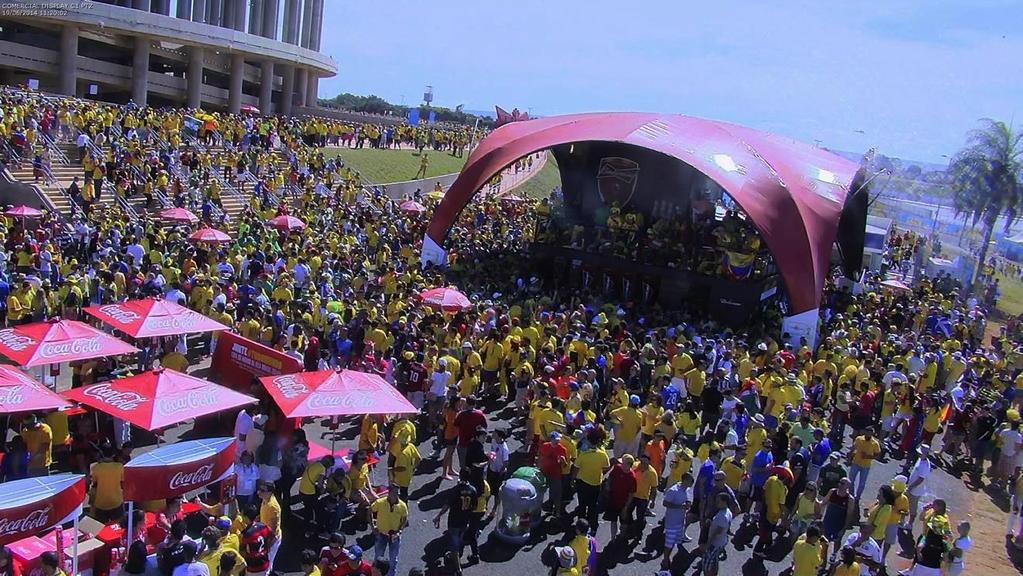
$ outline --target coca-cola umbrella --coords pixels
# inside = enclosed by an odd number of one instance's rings
[[[280,215],[269,220],[268,223],[274,228],[278,230],[287,232],[304,229],[306,225],[301,219],[288,215]]]
[[[231,474],[236,456],[234,437],[220,437],[185,441],[162,446],[132,459],[125,467],[122,483],[124,499],[129,502],[127,534],[132,534],[132,518],[135,502],[175,497],[202,488]]]
[[[260,378],[261,382],[287,418],[317,417],[335,417],[347,415],[386,414],[414,414],[420,411],[381,376],[352,370],[326,370],[314,372],[305,372]]]
[[[25,218],[37,218],[43,215],[43,211],[24,205],[20,205],[8,210],[3,213],[7,216]]]
[[[221,243],[226,243],[231,241],[231,237],[226,233],[213,228],[204,228],[192,233],[189,237],[190,240],[196,242]]]
[[[0,354],[25,367],[35,367],[64,362],[136,353],[139,349],[82,322],[55,318],[48,321],[19,326],[0,330]]]
[[[172,370],[161,368],[133,376],[89,385],[72,389],[64,393],[65,397],[116,417],[146,430],[157,430],[199,417],[257,402],[254,398],[208,381]]]
[[[0,365],[0,414],[6,414],[68,408],[70,404],[61,396],[53,392],[44,385],[13,366]]]
[[[54,526],[60,525],[68,521],[74,521],[74,534],[78,534],[78,521],[87,491],[86,476],[79,474],[61,474],[13,481],[0,484],[0,546],[37,534]],[[72,546],[73,550],[72,574],[78,574],[78,538],[74,538]]]
[[[199,218],[192,212],[183,208],[169,208],[161,211],[157,214],[158,218],[166,221],[178,223],[191,224],[199,223]]]
[[[404,212],[411,213],[425,213],[427,210],[427,208],[418,202],[412,200],[408,200],[399,204],[399,209]]]
[[[226,330],[230,328],[190,309],[166,300],[149,298],[114,304],[87,307],[83,311],[134,338],[144,338]]]
[[[452,312],[470,309],[472,305],[471,301],[463,294],[458,290],[451,288],[435,288],[418,293],[418,297],[428,306],[445,311]]]

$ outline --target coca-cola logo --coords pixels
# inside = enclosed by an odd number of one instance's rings
[[[285,399],[293,399],[308,393],[309,391],[308,387],[296,377],[291,375],[278,377],[273,380],[274,384]]]
[[[0,331],[0,344],[14,351],[22,351],[35,344],[35,340],[30,337],[18,334],[12,329],[4,329]]]
[[[215,405],[217,401],[217,395],[211,390],[207,389],[190,391],[185,393],[163,398],[156,398],[156,413],[162,416],[168,416],[185,412],[192,410],[206,408]]]
[[[191,328],[199,322],[198,315],[189,314],[182,316],[152,317],[147,319],[144,324],[148,329],[155,330],[183,328]]]
[[[84,354],[96,354],[102,350],[102,343],[98,337],[82,338],[64,342],[44,343],[40,348],[39,355],[43,358],[52,358],[71,355]]]
[[[5,405],[10,406],[19,405],[24,402],[24,385],[18,385],[16,386],[10,386],[0,387],[0,405]]]
[[[100,307],[99,311],[104,314],[108,315],[112,320],[126,325],[134,322],[140,319],[140,315],[132,311],[124,309],[117,305],[106,305]]]
[[[309,408],[341,408],[359,411],[369,408],[373,405],[372,395],[365,392],[352,391],[344,393],[316,394],[309,397],[307,404]]]
[[[212,480],[214,465],[212,463],[201,466],[192,472],[177,472],[170,478],[169,487],[172,490],[187,489],[193,487],[201,486],[210,483]]]
[[[50,526],[50,508],[36,509],[19,518],[0,518],[0,538],[5,538],[21,534],[38,532]]]
[[[85,388],[84,395],[98,399],[107,404],[115,408],[125,411],[133,411],[146,402],[148,398],[138,393],[130,391],[122,391],[114,389],[109,383],[102,383]]]

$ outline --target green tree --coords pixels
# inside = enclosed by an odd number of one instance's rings
[[[966,144],[951,160],[949,170],[953,195],[953,205],[956,213],[971,221],[971,227],[981,223],[983,228],[983,240],[976,269],[970,287],[981,277],[995,225],[1000,217],[1004,217],[1006,232],[1018,218],[1023,207],[1023,133],[1014,131],[1013,127],[1003,122],[990,119],[982,119],[980,128],[969,133]]]

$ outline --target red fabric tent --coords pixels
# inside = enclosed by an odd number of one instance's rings
[[[158,213],[158,218],[165,220],[174,222],[194,224],[199,222],[199,218],[195,214],[188,210],[183,208],[169,208],[163,210]]]
[[[260,378],[261,382],[281,409],[285,416],[291,418],[372,414],[399,414],[420,412],[405,397],[380,376],[351,370],[326,370],[315,372],[305,372]]]
[[[85,476],[80,474],[60,474],[56,475],[12,481],[0,484],[0,546],[39,533],[64,521],[84,504],[87,489]]]
[[[272,227],[278,230],[287,232],[304,229],[306,225],[301,219],[287,215],[282,215],[271,219],[268,222]]]
[[[178,496],[203,487],[222,478],[232,470],[236,455],[234,438],[209,438],[174,443],[162,446],[132,459],[124,468],[123,485],[124,499],[130,501],[156,500]]]
[[[453,312],[468,309],[472,307],[471,301],[463,294],[459,291],[451,288],[435,288],[419,293],[418,297],[428,306],[445,311]]]
[[[732,124],[680,115],[645,113],[594,113],[541,118],[503,125],[481,141],[435,211],[427,232],[427,240],[434,246],[441,247],[450,228],[471,197],[484,187],[487,181],[523,156],[553,147],[582,142],[610,142],[650,149],[689,164],[721,186],[742,208],[762,236],[782,274],[795,314],[818,308],[845,199],[858,168],[857,164],[821,149],[789,139]]]
[[[25,367],[33,367],[93,358],[113,356],[135,353],[140,350],[128,344],[82,322],[56,319],[49,321],[19,326],[0,330],[0,354]]]
[[[172,302],[158,299],[142,299],[115,304],[88,307],[84,309],[86,313],[135,338],[153,337],[226,330],[230,328],[199,313]]]
[[[67,408],[71,405],[62,397],[49,389],[44,385],[12,366],[0,365],[0,414],[6,414]]]
[[[211,382],[168,369],[158,369],[134,376],[90,385],[72,389],[64,393],[65,397],[112,415],[147,430],[158,430],[188,420],[256,402],[256,399]]]

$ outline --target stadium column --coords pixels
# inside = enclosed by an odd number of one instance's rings
[[[307,68],[299,68],[296,73],[295,86],[298,93],[296,101],[298,106],[308,106],[307,100],[308,78],[309,74]]]
[[[234,0],[222,0],[223,14],[221,26],[228,29],[233,29],[235,26],[235,5]]]
[[[263,21],[263,14],[264,4],[263,0],[252,0],[250,17],[248,23],[248,33],[255,35],[262,35]]]
[[[310,44],[313,16],[313,0],[304,0],[302,9],[301,28],[301,33],[299,45],[304,48],[309,48]]]
[[[309,107],[316,107],[318,103],[317,101],[318,93],[318,78],[313,71],[307,71],[307,85],[305,97],[305,105]]]
[[[59,71],[60,81],[60,93],[69,96],[76,96],[77,76],[77,65],[79,30],[76,25],[63,25],[61,37]]]
[[[188,49],[189,56],[187,74],[187,107],[197,109],[201,107],[201,90],[203,79],[203,68],[204,53],[203,48],[196,46],[190,46]]]
[[[149,12],[151,8],[151,4],[150,0],[132,0],[132,8]]]
[[[240,112],[242,93],[242,84],[244,69],[244,55],[240,53],[233,53],[231,59],[231,69],[229,93],[229,113],[236,114]]]
[[[259,97],[259,109],[263,115],[270,115],[272,112],[272,95],[274,75],[274,62],[269,60],[261,62],[260,88]]]
[[[284,42],[295,45],[299,44],[300,28],[300,21],[301,9],[300,0],[286,0],[285,6],[284,37]]]
[[[176,18],[187,20],[192,20],[192,0],[177,0],[176,11]]]
[[[262,17],[263,19],[261,35],[267,38],[276,40],[277,34],[277,21],[279,4],[278,0],[263,0],[263,4]]]
[[[207,19],[207,23],[216,26],[223,26],[223,0],[208,0],[209,4],[209,14]]]
[[[148,38],[140,36],[135,36],[134,41],[132,85],[132,100],[139,106],[145,106],[147,102],[150,44]]]
[[[324,0],[313,0],[313,11],[309,48],[313,50],[319,51],[322,28],[322,23],[324,4]]]
[[[199,23],[206,23],[207,0],[193,0],[192,6],[191,21]]]
[[[245,32],[246,26],[247,8],[248,4],[247,0],[228,0],[234,4],[233,15],[234,16],[233,27],[235,31]]]
[[[294,97],[295,69],[293,65],[288,64],[283,66],[281,73],[282,79],[282,91],[280,109],[280,114],[287,116],[292,114],[292,105]]]
[[[169,15],[170,11],[170,0],[151,0],[151,12],[154,13],[164,15]]]

